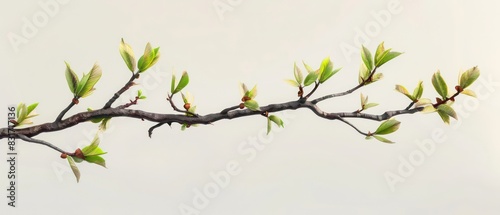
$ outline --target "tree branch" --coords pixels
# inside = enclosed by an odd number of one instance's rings
[[[116,92],[110,100],[104,105],[102,109],[106,109],[110,108],[113,103],[118,99],[121,94],[122,94],[132,86],[134,85],[133,79],[134,80],[138,78],[139,78],[139,73],[137,72],[135,73],[134,73],[127,83],[117,92]]]
[[[64,116],[76,103],[75,104],[76,98],[73,98],[72,102],[59,114],[55,121],[56,122],[57,122],[61,121]]]
[[[47,146],[57,151],[63,153],[61,154],[66,154],[70,156],[74,156],[74,153],[67,152],[48,142],[41,140],[28,137],[22,134],[17,134],[17,137],[27,142],[30,142],[39,144]]]

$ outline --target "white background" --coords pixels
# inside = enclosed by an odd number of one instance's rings
[[[182,214],[178,207],[183,205],[200,214],[498,214],[500,193],[500,148],[494,123],[498,120],[499,96],[498,56],[500,48],[498,22],[499,3],[492,1],[424,1],[396,0],[355,2],[347,1],[202,1],[61,1],[48,13],[41,5],[55,0],[10,1],[0,8],[1,77],[0,82],[2,122],[6,122],[7,104],[40,102],[35,123],[51,122],[72,99],[64,77],[65,61],[69,62],[78,75],[88,72],[95,61],[102,65],[103,75],[94,94],[69,111],[68,116],[83,111],[88,107],[99,108],[128,80],[130,74],[117,51],[122,37],[134,48],[138,59],[147,42],[160,47],[161,58],[155,67],[143,74],[135,87],[114,104],[124,104],[137,89],[142,88],[149,99],[131,108],[161,113],[173,113],[165,99],[172,72],[188,71],[192,80],[186,89],[193,94],[200,114],[213,113],[240,102],[238,83],[258,84],[259,94],[256,99],[261,105],[296,100],[296,90],[284,83],[282,79],[293,78],[293,63],[304,61],[316,67],[328,55],[342,70],[316,92],[316,96],[342,91],[355,86],[360,62],[358,39],[372,51],[383,40],[387,47],[406,53],[380,68],[385,78],[344,98],[325,101],[319,105],[327,111],[355,111],[359,106],[359,92],[364,93],[380,105],[366,112],[375,114],[406,107],[408,99],[393,90],[395,84],[402,84],[412,90],[419,80],[425,81],[424,97],[432,98],[436,96],[429,79],[439,68],[451,88],[455,85],[459,71],[478,65],[483,79],[472,86],[481,97],[475,100],[461,95],[454,105],[460,110],[459,121],[446,126],[435,113],[397,116],[402,123],[399,131],[387,137],[397,143],[390,145],[373,140],[369,141],[344,124],[318,118],[307,110],[287,111],[287,121],[283,130],[264,137],[265,119],[259,116],[221,121],[182,132],[178,124],[158,128],[150,140],[146,131],[154,123],[127,118],[112,119],[109,130],[103,135],[101,147],[106,151],[107,169],[86,163],[78,164],[83,177],[78,184],[60,154],[46,147],[19,141],[17,208],[9,208],[2,199],[0,210],[6,214]],[[42,134],[36,136],[70,151],[89,143],[95,133],[96,124],[84,123],[62,131]],[[229,184],[221,189],[201,207],[192,204],[196,191],[204,192],[205,187],[215,185],[210,173],[220,173],[231,162],[239,163],[238,174],[230,177]],[[6,140],[2,140],[0,185],[2,197],[7,195]],[[363,120],[349,120],[365,131],[376,129],[379,123]],[[33,17],[38,17],[37,31],[26,35],[23,28],[33,22]],[[384,176],[389,173],[400,175],[404,181],[391,184]],[[401,176],[398,167],[414,158],[407,175]],[[418,145],[423,141],[436,148],[426,155]],[[26,43],[12,44],[13,35],[26,38]],[[344,52],[341,47],[355,47],[356,53]],[[213,3],[226,6],[227,11],[218,11]],[[258,145],[259,150],[250,144],[252,138]],[[248,151],[257,152],[253,158]]]

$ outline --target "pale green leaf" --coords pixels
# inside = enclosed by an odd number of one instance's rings
[[[448,88],[446,83],[442,76],[441,77],[440,71],[437,71],[432,77],[432,83],[436,91],[443,99],[447,98],[448,94]]]
[[[373,69],[373,59],[371,53],[366,47],[362,46],[361,51],[361,55],[363,62],[369,72],[370,71]]]
[[[92,155],[90,156],[86,156],[85,159],[87,162],[96,164],[102,166],[106,168],[105,159],[104,160],[101,156],[97,155]]]
[[[389,52],[387,53],[382,57],[378,63],[378,67],[379,67],[391,60],[398,56],[402,54],[403,53],[397,52]]]
[[[267,134],[269,134],[272,128],[271,125],[271,121],[268,117],[267,120]]]
[[[189,82],[189,77],[187,72],[185,71],[184,71],[176,88],[174,89],[173,94],[175,94],[181,91]]]
[[[396,85],[395,88],[395,90],[403,94],[409,98],[409,99],[413,101],[414,99],[415,98],[411,95],[410,95],[408,91],[404,86],[400,85]]]
[[[252,99],[253,99],[255,98],[257,94],[257,89],[255,84],[254,87],[249,91],[247,91],[245,95]]]
[[[251,99],[252,100],[248,100],[244,102],[244,106],[253,111],[260,111],[260,108],[258,104],[255,100]]]
[[[309,72],[304,81],[304,86],[308,86],[315,82],[318,78],[318,72],[314,71],[316,72]]]
[[[416,88],[414,90],[412,96],[414,99],[415,100],[419,100],[421,97],[423,93],[423,83],[422,81],[418,81],[420,82],[418,83]]]
[[[175,88],[176,78],[175,74],[172,73],[171,86],[171,92],[173,92]]]
[[[65,159],[67,159],[70,166],[76,178],[77,182],[79,182],[80,176],[80,172],[77,166],[76,165],[75,160],[74,162],[73,157],[69,156]]]
[[[432,104],[432,101],[430,99],[426,98],[422,98],[418,100],[415,104],[416,107],[424,106],[425,105]]]
[[[400,125],[400,122],[394,119],[390,119],[388,120],[387,120],[382,123],[381,124],[374,133],[375,134],[383,135],[387,134],[392,133],[398,129]]]
[[[39,103],[34,103],[30,105],[27,107],[27,115],[31,115],[29,114],[37,107]]]
[[[365,65],[366,64],[361,63],[359,71],[359,76],[358,80],[359,84],[363,83],[363,81],[367,80],[370,74],[370,72]]]
[[[131,72],[135,72],[134,71],[136,67],[136,62],[133,50],[132,49],[128,44],[124,42],[124,40],[122,37],[121,42],[119,48],[120,54],[122,57],[127,66]]]
[[[431,113],[436,112],[436,109],[431,105],[427,105],[429,106],[425,106],[420,112],[425,113]]]
[[[466,95],[473,97],[477,97],[476,96],[475,92],[469,89],[465,89],[460,93]]]
[[[88,77],[83,87],[77,96],[84,97],[88,96],[91,90],[93,90],[95,85],[101,77],[102,75],[102,71],[100,67],[97,63],[95,63],[90,72],[86,75],[84,76]],[[82,80],[84,79],[83,77]]]
[[[66,66],[65,75],[67,82],[68,85],[71,92],[75,95],[76,95],[76,91],[79,81],[78,77],[67,62],[65,62]]]
[[[98,148],[100,141],[98,134],[97,136],[96,134],[94,138],[91,143],[91,144],[85,147],[81,150],[84,156],[86,156],[90,154],[92,152],[97,148]]]
[[[273,122],[279,127],[284,127],[284,123],[278,116],[274,115],[270,115],[268,118]]]
[[[459,82],[459,85],[464,89],[471,85],[480,75],[480,72],[477,66],[470,69],[469,69],[461,75]]]
[[[299,85],[302,84],[303,80],[303,76],[302,72],[298,66],[297,67],[296,63],[294,63],[294,73],[295,79]]]
[[[306,69],[308,72],[309,73],[316,71],[315,70],[303,61],[303,64]]]
[[[319,71],[319,82],[322,83],[323,83],[330,78],[333,74],[333,63],[330,59],[329,56],[322,61]]]
[[[386,143],[390,143],[390,144],[394,143],[394,142],[383,137],[378,135],[373,135],[374,138],[382,142]]]
[[[378,66],[380,59],[391,50],[385,50],[384,43],[385,42],[381,42],[377,48],[375,55],[375,65]]]
[[[450,122],[450,118],[448,114],[443,111],[438,110],[437,112],[443,121],[444,123],[449,124]]]
[[[290,85],[294,87],[299,87],[300,85],[296,80],[286,79],[285,82]]]
[[[363,107],[364,110],[365,108],[365,110],[369,108],[374,107],[380,104],[376,103],[367,103],[369,104],[365,104]]]
[[[457,114],[452,107],[446,104],[442,104],[437,107],[438,112],[442,112],[445,113],[450,116],[454,118],[454,119],[458,119],[457,116]]]

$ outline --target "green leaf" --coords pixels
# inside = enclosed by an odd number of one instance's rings
[[[375,55],[375,65],[378,66],[380,60],[384,55],[388,53],[388,51],[391,51],[389,50],[385,50],[384,43],[385,42],[381,42],[377,48]]]
[[[418,100],[415,104],[416,107],[424,106],[425,105],[432,104],[432,101],[430,99],[426,98],[422,98]]]
[[[97,155],[93,155],[91,156],[86,156],[85,159],[87,162],[96,164],[102,166],[106,168],[105,159],[104,160],[101,156]]]
[[[390,144],[394,143],[394,142],[383,137],[378,135],[373,135],[374,138],[382,142],[386,143],[390,143]]]
[[[176,77],[175,74],[172,74],[171,85],[171,92],[173,92],[175,88]]]
[[[477,97],[476,96],[475,92],[469,89],[465,89],[460,93],[466,95],[473,97]]]
[[[270,115],[268,118],[273,122],[279,127],[284,127],[284,123],[280,118],[275,115]]]
[[[420,99],[423,93],[423,82],[421,81],[420,80],[417,86],[414,90],[412,96],[414,99],[414,101]]]
[[[370,52],[366,47],[362,46],[361,52],[361,56],[365,66],[366,66],[367,70],[370,71],[373,69],[373,60],[372,56]]]
[[[375,134],[383,135],[388,134],[395,132],[399,128],[400,124],[400,122],[394,119],[391,119],[384,121],[377,129],[374,133]]]
[[[303,61],[303,64],[306,69],[308,72],[309,73],[316,71],[315,70]]]
[[[303,80],[303,76],[302,72],[298,66],[297,67],[296,63],[294,63],[294,73],[295,79],[299,85],[302,84]]]
[[[74,95],[76,95],[76,91],[79,81],[78,77],[67,62],[65,62],[66,66],[65,76],[70,90]]]
[[[367,103],[368,99],[368,97],[363,95],[364,94],[360,93],[360,102],[362,107]]]
[[[108,124],[111,118],[109,116],[108,118],[104,118],[99,126],[99,130],[103,131],[107,130]]]
[[[457,116],[457,114],[452,107],[446,104],[442,104],[437,107],[438,112],[442,112],[454,118],[454,119],[458,119]]]
[[[260,108],[258,104],[255,100],[251,99],[252,100],[248,100],[244,102],[244,106],[253,111],[260,111]]]
[[[319,79],[322,84],[324,80],[323,81],[325,74],[324,76],[325,71],[327,73],[331,73],[333,70],[333,64],[330,59],[329,57],[326,57],[322,62],[319,69]]]
[[[160,54],[159,51],[159,47],[158,47],[154,49],[152,48],[150,43],[148,42],[145,49],[143,56],[142,55],[138,62],[139,73],[141,73],[145,71],[155,64],[159,58]]]
[[[285,82],[290,85],[294,87],[299,87],[300,85],[296,80],[286,79]]]
[[[34,103],[30,105],[27,107],[27,115],[31,115],[29,114],[37,107],[39,103]]]
[[[77,182],[79,182],[80,176],[80,172],[77,166],[76,165],[75,160],[74,162],[73,157],[69,156],[65,159],[67,159],[70,166],[76,178]]]
[[[271,128],[271,121],[268,117],[267,119],[267,134],[269,134],[271,130],[272,126]]]
[[[240,91],[242,95],[243,96],[247,96],[248,90],[247,86],[243,83],[240,83]]]
[[[120,55],[121,55],[124,61],[131,72],[135,72],[134,71],[136,67],[136,62],[133,50],[132,49],[127,43],[125,43],[123,38],[122,37],[121,42],[119,48]]]
[[[374,107],[380,104],[376,103],[367,103],[369,104],[365,104],[363,107],[364,110],[365,108],[365,110],[369,108]]]
[[[363,83],[363,81],[367,80],[370,74],[370,72],[365,65],[366,64],[361,63],[359,71],[359,75],[358,80],[359,84]]]
[[[86,156],[93,152],[96,148],[98,148],[100,141],[99,137],[97,136],[99,135],[95,135],[94,139],[92,140],[91,144],[83,148],[82,151],[83,155]]]
[[[88,96],[93,90],[95,85],[101,77],[102,75],[102,71],[100,67],[96,62],[90,72],[86,75],[84,76],[88,76],[87,80],[84,86],[80,92],[79,91],[79,96],[83,98],[84,97]]]
[[[315,82],[317,80],[319,73],[315,71],[316,72],[309,72],[304,81],[304,86],[308,86]]]
[[[450,118],[448,114],[442,111],[438,111],[440,110],[437,111],[439,115],[443,121],[444,123],[449,124],[450,122]]]
[[[461,75],[459,82],[459,85],[464,89],[471,85],[480,75],[480,72],[477,66],[470,69],[469,69]]]
[[[189,82],[189,77],[187,72],[185,71],[184,71],[178,84],[177,83],[177,87],[174,89],[173,94],[175,94],[181,91]]]
[[[395,88],[395,90],[403,94],[409,98],[409,99],[413,101],[416,99],[411,95],[410,95],[408,91],[404,86],[400,85],[396,85]]]
[[[447,98],[448,94],[448,88],[446,83],[440,73],[440,71],[437,71],[432,77],[432,83],[435,89],[438,93],[443,99]]]
[[[245,95],[246,96],[247,96],[252,99],[253,99],[255,98],[257,94],[257,89],[255,84],[254,86],[251,90],[246,92]]]
[[[425,106],[422,110],[421,112],[424,113],[431,113],[436,112],[436,109],[431,105],[427,105],[429,106]]]
[[[20,103],[18,106],[17,122],[18,123],[17,126],[20,126],[26,118],[28,114],[27,113],[27,108],[25,104],[24,103]]]
[[[88,74],[86,74],[84,73],[81,80],[79,82],[76,89],[75,94],[76,97],[80,97],[85,93],[81,93],[83,92],[83,88],[84,88],[87,82],[90,77],[90,73]]]
[[[397,52],[389,52],[385,54],[380,60],[377,65],[377,67],[379,67],[386,63],[387,62],[402,54],[403,53]],[[387,50],[388,51],[391,49]]]

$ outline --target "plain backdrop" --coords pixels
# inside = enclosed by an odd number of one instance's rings
[[[385,76],[383,80],[357,91],[349,96],[319,103],[327,112],[354,111],[359,108],[359,92],[380,105],[366,112],[376,114],[407,107],[409,99],[394,91],[394,84],[403,84],[412,91],[420,79],[424,81],[424,97],[433,99],[436,95],[430,81],[433,73],[440,70],[452,90],[459,72],[478,65],[481,70],[481,80],[470,87],[481,95],[476,99],[460,95],[454,105],[459,113],[459,119],[446,126],[436,114],[415,114],[395,117],[402,122],[399,132],[386,136],[397,144],[389,144],[368,140],[344,124],[319,118],[307,110],[285,111],[285,128],[265,136],[266,119],[258,116],[222,121],[181,131],[178,124],[158,128],[150,139],[146,130],[155,123],[127,118],[112,119],[108,131],[101,135],[101,146],[106,152],[107,168],[85,163],[78,164],[82,175],[78,184],[61,154],[44,146],[18,141],[18,196],[16,208],[7,207],[7,200],[1,200],[0,214],[471,214],[498,214],[500,210],[500,150],[495,123],[499,120],[500,77],[497,62],[500,55],[498,1],[421,1],[399,0],[367,1],[259,1],[233,0],[139,1],[110,1],[40,0],[36,1],[4,1],[0,11],[1,76],[0,81],[0,119],[5,128],[8,104],[39,102],[35,124],[53,121],[72,99],[64,75],[66,60],[79,75],[88,72],[96,61],[104,71],[95,93],[70,110],[67,116],[93,108],[99,108],[129,79],[130,73],[120,57],[118,47],[121,37],[132,46],[138,59],[147,42],[160,47],[161,57],[157,65],[142,75],[136,86],[122,96],[115,104],[124,104],[141,88],[148,98],[131,108],[160,113],[174,113],[166,100],[172,72],[188,71],[192,80],[185,90],[193,94],[199,114],[209,114],[240,103],[239,82],[258,86],[259,94],[256,99],[261,105],[295,100],[297,91],[282,80],[293,77],[293,62],[302,68],[302,60],[317,68],[322,59],[329,56],[341,71],[318,89],[315,96],[344,91],[356,85],[360,62],[359,49],[361,43],[373,51],[382,40],[386,47],[405,53],[379,69]],[[35,136],[70,151],[88,144],[96,133],[97,124],[83,123],[65,130]],[[2,199],[7,198],[6,139],[1,141],[0,183]],[[349,119],[363,131],[374,131],[379,122]],[[189,207],[192,213],[182,213]]]

